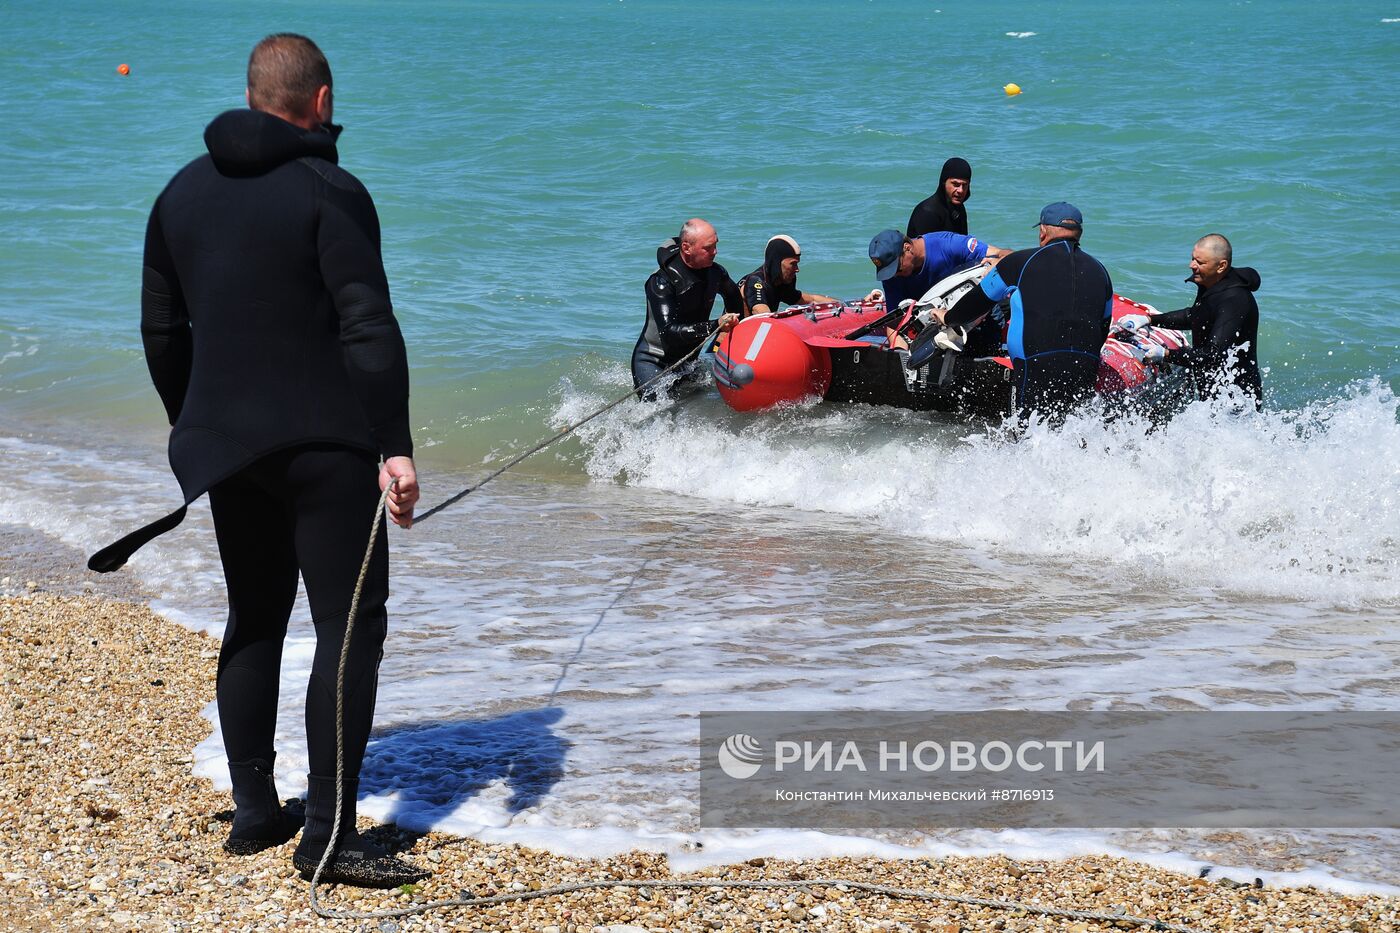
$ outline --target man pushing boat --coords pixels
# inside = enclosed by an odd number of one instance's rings
[[[647,317],[633,352],[631,364],[634,387],[639,389],[682,359],[715,330],[728,331],[743,314],[743,301],[738,287],[723,267],[715,262],[718,240],[715,228],[702,218],[686,220],[677,237],[666,241],[657,250],[658,269],[646,281]],[[723,295],[725,312],[713,324],[709,318],[715,299]],[[691,378],[695,370],[682,372],[681,380]],[[648,390],[645,397],[655,398],[654,391]]]

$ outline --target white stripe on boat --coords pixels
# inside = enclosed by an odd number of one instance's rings
[[[745,361],[754,361],[759,353],[772,326],[771,322],[763,322],[759,327],[755,338],[750,345],[744,357]]]

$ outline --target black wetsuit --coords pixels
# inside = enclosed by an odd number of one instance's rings
[[[382,266],[378,220],[372,200],[357,178],[337,166],[336,128],[309,132],[264,112],[237,109],[217,117],[204,132],[209,154],[193,161],[174,177],[153,206],[146,235],[141,324],[148,368],[173,426],[168,452],[187,504],[208,491],[228,589],[229,614],[216,682],[220,724],[231,765],[272,759],[282,645],[300,574],[308,594],[317,640],[307,698],[307,740],[312,777],[335,775],[335,681],[349,604],[378,495],[378,457],[411,456],[406,355]],[[387,537],[381,530],[362,597],[346,677],[345,760],[347,781],[356,779],[371,724],[388,593]],[[88,566],[101,571],[117,569],[137,547],[183,518],[183,508],[94,555]]]
[[[911,214],[905,235],[911,238],[933,232],[948,231],[966,236],[968,232],[968,218],[963,206],[954,204],[947,198],[945,182],[951,177],[971,179],[971,168],[963,159],[949,159],[943,166],[936,192],[917,205]]]
[[[631,364],[634,387],[638,388],[684,357],[714,330],[714,326],[709,319],[716,296],[723,295],[725,312],[743,314],[743,305],[739,290],[724,268],[716,263],[702,270],[691,269],[681,260],[679,243],[673,238],[657,249],[658,270],[646,280],[647,318],[633,352]]]
[[[939,191],[918,204],[913,210],[907,226],[906,235],[911,238],[933,232],[951,232],[967,236],[968,230],[967,214],[963,207],[953,204],[948,200],[941,184]]]
[[[745,316],[753,313],[754,307],[761,304],[768,307],[770,311],[778,311],[780,303],[797,304],[802,303],[802,294],[795,283],[779,283],[775,285],[770,284],[762,266],[741,278],[738,284],[743,300]]]
[[[1232,382],[1253,398],[1256,408],[1262,407],[1262,385],[1257,359],[1259,311],[1254,295],[1261,283],[1260,275],[1250,267],[1230,267],[1219,282],[1208,289],[1198,287],[1196,301],[1192,306],[1152,317],[1152,323],[1157,326],[1191,330],[1193,346],[1168,352],[1167,362],[1189,368],[1194,376],[1198,399],[1214,398],[1224,380]]]
[[[1011,298],[1011,316],[1006,345],[1013,362],[1014,406],[1022,413],[1039,412],[1057,420],[1074,406],[1093,396],[1101,349],[1108,332],[1114,290],[1106,269],[1071,239],[1058,239],[1037,248],[1017,251],[1001,259],[977,287],[964,295],[945,317],[946,325],[964,328],[1005,298]]]

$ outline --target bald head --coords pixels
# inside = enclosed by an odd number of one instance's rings
[[[691,218],[684,223],[679,234],[680,254],[685,265],[696,270],[707,268],[714,263],[718,241],[717,234],[713,226],[701,218]]]
[[[1194,245],[1190,262],[1191,277],[1187,280],[1203,288],[1211,288],[1223,278],[1230,267],[1232,259],[1232,249],[1228,239],[1221,235],[1212,233],[1200,238]]]
[[[681,243],[691,240],[715,235],[715,228],[703,219],[696,217],[688,220],[683,224],[678,238]]]
[[[247,73],[247,100],[252,109],[268,112],[308,128],[330,120],[331,71],[325,56],[312,40],[299,34],[280,33],[268,36],[255,46],[250,56]]]
[[[1204,236],[1197,241],[1195,245],[1211,258],[1219,260],[1223,259],[1228,265],[1232,260],[1232,246],[1226,237],[1220,234],[1212,233]]]

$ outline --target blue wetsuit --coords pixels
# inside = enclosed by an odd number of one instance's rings
[[[1038,411],[1059,419],[1071,407],[1092,396],[1097,377],[1100,351],[1108,333],[1112,311],[1113,287],[1106,269],[1068,237],[1008,255],[983,279],[979,288],[971,290],[946,314],[945,323],[954,327],[964,327],[1010,296],[1011,314],[1006,345],[1014,368],[1015,406],[1023,413]]]
[[[917,301],[937,282],[970,263],[979,262],[986,256],[987,245],[974,237],[943,231],[926,234],[922,237],[926,253],[923,267],[908,276],[896,276],[881,283],[886,297],[886,308],[894,310],[902,300],[911,298]]]

